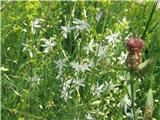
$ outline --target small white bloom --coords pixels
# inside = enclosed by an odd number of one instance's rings
[[[120,64],[124,64],[126,60],[127,56],[127,53],[121,52],[121,54],[117,59],[119,60]]]
[[[63,67],[67,66],[66,65],[65,62],[66,64],[66,59],[60,59],[56,61],[54,61],[57,66],[57,68],[60,70],[58,71],[62,71]]]
[[[67,66],[66,65],[65,62],[66,64],[66,59],[60,59],[56,61],[54,61],[57,66],[56,66],[58,69],[58,74],[57,79],[61,76],[63,72],[63,68]]]
[[[24,47],[23,46],[22,52],[26,51],[29,52],[30,59],[31,58],[33,58],[33,53],[28,44],[21,43]],[[35,48],[35,46],[32,47]]]
[[[101,11],[97,13],[95,17],[96,22],[99,22],[103,14],[103,12]]]
[[[111,34],[111,35],[106,37],[107,41],[108,39],[108,44],[109,42],[112,46],[113,44],[113,47],[115,47],[115,43],[119,41],[117,38],[118,38],[119,34],[120,33],[113,33],[115,34]]]
[[[86,119],[89,120],[94,120],[96,119],[92,117],[90,113],[87,113],[87,115],[85,115]]]
[[[90,31],[90,25],[84,21],[83,20],[75,19],[74,19],[73,23],[76,24],[75,28],[79,30],[82,30],[87,29],[85,30]]]
[[[71,32],[72,29],[75,29],[68,26],[61,26],[62,32],[63,35],[65,39],[67,38],[67,34]]]
[[[87,43],[89,44],[85,46],[84,49],[86,52],[86,54],[89,54],[89,52],[94,52],[94,47],[98,45],[95,43],[94,44],[94,39],[91,39],[89,43]]]
[[[102,92],[103,92],[104,84],[99,85],[97,82],[96,87],[94,84],[91,88],[91,89],[93,93],[91,93],[95,96],[99,96],[99,98]]]
[[[69,90],[71,82],[72,82],[72,79],[70,79],[68,80],[63,83],[63,87],[61,93],[61,98],[63,98],[66,103],[68,99],[72,98],[70,95],[72,91],[70,90]]]
[[[73,79],[73,84],[77,91],[78,91],[80,86],[84,86],[82,87],[86,86],[83,84],[84,80],[85,79],[79,79],[78,77],[75,79]]]
[[[127,116],[132,117],[133,116],[132,113],[131,113],[127,111],[131,105],[131,100],[129,99],[127,93],[122,100],[121,103],[123,107],[124,105],[124,111]]]
[[[80,71],[84,73],[84,72],[88,70],[89,72],[90,68],[89,70],[89,65],[87,63],[83,63],[79,64],[75,62],[71,62],[70,64],[77,72],[81,72]]]
[[[129,29],[129,23],[124,15],[123,19],[118,21],[123,29]]]
[[[29,78],[29,80],[31,83],[31,87],[34,87],[40,83],[40,79],[41,80],[39,75],[37,74],[33,75],[35,76]]]
[[[40,28],[41,26],[40,24],[39,26],[40,19],[34,19],[36,20],[32,21],[31,31],[34,35],[35,33],[36,28]]]
[[[49,38],[51,39],[45,39],[45,38],[41,40],[43,40],[45,44],[41,45],[42,47],[46,47],[45,48],[44,52],[47,53],[52,50],[52,46],[53,48],[56,44],[56,42],[55,42],[53,37]]]
[[[101,45],[97,48],[99,48],[98,51],[98,57],[102,58],[106,57],[107,50],[107,46],[105,45],[103,46]]]

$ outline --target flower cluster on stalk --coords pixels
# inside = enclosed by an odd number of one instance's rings
[[[141,50],[144,46],[144,41],[142,39],[136,38],[129,38],[126,43],[126,47],[127,47],[129,53],[126,60],[127,66],[131,69],[136,69],[141,62]]]

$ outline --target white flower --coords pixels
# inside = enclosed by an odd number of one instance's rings
[[[94,52],[94,49],[93,48],[98,45],[95,43],[94,44],[94,39],[91,39],[89,43],[87,43],[89,44],[85,46],[84,49],[86,52],[86,54],[89,54],[89,52]]]
[[[57,66],[57,68],[60,70],[58,71],[62,71],[63,67],[67,66],[66,65],[65,62],[66,64],[66,59],[60,59],[56,61],[54,61]]]
[[[69,90],[71,82],[72,82],[72,79],[70,79],[68,80],[63,83],[63,87],[61,93],[61,98],[63,98],[66,103],[68,99],[68,98],[72,98],[70,95],[72,91]]]
[[[90,113],[87,113],[87,115],[85,115],[86,119],[89,120],[94,120],[96,119],[92,117]]]
[[[49,38],[51,39],[47,39],[43,38],[42,40],[43,40],[45,44],[41,45],[42,47],[46,47],[45,48],[44,52],[47,53],[52,50],[52,47],[56,45],[56,42],[55,42],[53,37]]]
[[[41,80],[39,75],[35,74],[33,77],[29,77],[29,81],[31,82],[31,87],[34,87],[40,83],[40,79]]]
[[[73,84],[77,91],[78,91],[80,86],[84,86],[82,87],[86,86],[83,84],[84,80],[85,79],[79,79],[78,77],[75,79],[73,79]]]
[[[127,53],[121,52],[121,54],[117,59],[119,60],[120,64],[124,64],[126,60],[127,56]]]
[[[63,89],[61,93],[61,98],[63,98],[66,103],[68,101],[68,97],[70,100],[72,97],[70,95],[71,92],[65,87],[63,87]]]
[[[115,42],[116,42],[120,41],[117,39],[119,34],[120,33],[113,33],[115,34],[111,34],[111,35],[106,37],[107,41],[108,39],[108,43],[109,43],[114,46],[112,47],[115,47]]]
[[[101,11],[97,13],[95,17],[96,22],[99,22],[103,14],[103,12]]]
[[[83,20],[75,19],[74,19],[73,23],[76,24],[75,28],[79,30],[82,30],[87,29],[85,30],[90,31],[90,25],[84,21]]]
[[[67,38],[67,34],[71,32],[72,28],[73,30],[74,28],[67,26],[61,26],[62,32],[63,35],[65,39]]]
[[[129,23],[124,15],[123,19],[118,21],[123,29],[124,30],[125,29],[129,29]]]
[[[61,76],[63,72],[63,68],[67,66],[66,65],[65,62],[66,64],[66,59],[60,59],[56,61],[53,62],[57,65],[56,68],[58,68],[58,74],[57,79]]]
[[[30,58],[33,58],[33,53],[28,44],[21,43],[24,47],[23,46],[22,52],[26,51],[30,52],[29,53]],[[33,46],[34,48],[36,47],[34,46]]]
[[[81,72],[80,71],[84,73],[84,72],[88,70],[89,72],[90,68],[89,70],[89,65],[87,63],[83,63],[79,64],[75,62],[71,62],[70,64],[77,72]]]
[[[40,20],[38,19],[34,19],[36,20],[32,21],[31,31],[34,35],[35,34],[35,30],[37,30],[34,28],[40,28],[42,26],[40,25],[39,24]]]
[[[134,116],[131,114],[133,113],[127,112],[127,111],[131,105],[131,100],[129,99],[127,93],[122,100],[121,103],[123,107],[124,105],[124,110],[126,115],[130,117]]]
[[[100,44],[98,51],[98,57],[102,58],[106,57],[107,50],[107,46],[106,45],[102,46]]]
[[[91,89],[93,93],[91,93],[95,96],[99,96],[99,98],[102,92],[103,92],[104,84],[99,85],[97,82],[96,87],[94,84],[91,88]]]

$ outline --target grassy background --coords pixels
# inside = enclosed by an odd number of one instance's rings
[[[131,119],[124,113],[124,106],[121,104],[125,95],[127,92],[129,72],[124,64],[120,64],[121,60],[118,59],[122,52],[126,53],[125,42],[126,36],[135,37],[142,37],[152,10],[154,3],[153,1],[146,2],[145,4],[139,4],[135,2],[113,1],[84,1],[80,2],[44,1],[26,2],[14,1],[7,3],[3,1],[1,6],[5,5],[1,12],[1,62],[3,69],[1,70],[2,104],[2,120],[38,120],[42,119],[53,120],[86,120],[89,113],[94,118],[98,120],[114,120]],[[160,26],[159,22],[160,18],[160,10],[155,10],[145,35],[143,38],[145,42],[145,47],[142,52],[143,61],[148,58],[158,56],[154,58],[154,64],[147,66],[148,70],[146,74],[142,73],[141,75],[142,79],[141,80],[137,78],[136,91],[136,108],[139,119],[141,119],[143,115],[146,102],[147,92],[151,87],[153,90],[154,106],[153,119],[158,120],[160,116],[160,105],[159,101],[160,83],[160,60],[159,56],[160,50]],[[76,19],[83,20],[90,25],[90,30],[72,30],[67,35],[66,40],[63,36],[61,26],[74,26],[73,21]],[[43,53],[44,49],[41,45],[45,43],[40,39],[45,38],[49,39],[50,37],[54,37],[56,44],[49,53]],[[73,62],[81,64],[85,63],[90,64],[89,69],[82,72],[77,72],[71,64]],[[72,80],[67,89],[67,93],[73,98],[66,97],[68,98],[67,102],[61,97],[65,85],[70,78]],[[57,77],[60,73],[55,61],[63,58],[66,62],[62,69],[63,72],[58,79]],[[119,33],[117,40],[120,42],[110,43],[106,40],[106,36],[109,36],[113,33]],[[41,19],[40,23],[41,27],[36,29],[35,35],[31,30],[33,21],[38,18]],[[93,38],[94,41],[93,50],[88,53],[84,50],[84,46],[88,45]],[[73,83],[76,78],[77,80],[84,79],[83,84],[86,86],[77,85]],[[99,90],[93,88],[98,85],[102,87],[100,95],[94,95]],[[98,23],[94,18],[101,13],[103,13]],[[28,44],[27,50],[23,51],[24,47],[21,43]],[[98,54],[101,48],[103,56]],[[31,57],[30,52],[34,55]],[[127,112],[131,112],[129,108]]]

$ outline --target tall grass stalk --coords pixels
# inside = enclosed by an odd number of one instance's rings
[[[151,20],[153,17],[153,15],[155,11],[158,1],[158,0],[154,3],[154,4],[152,8],[152,10],[150,16],[148,20],[144,31],[142,35],[142,39],[144,39],[148,28],[151,22]]]

